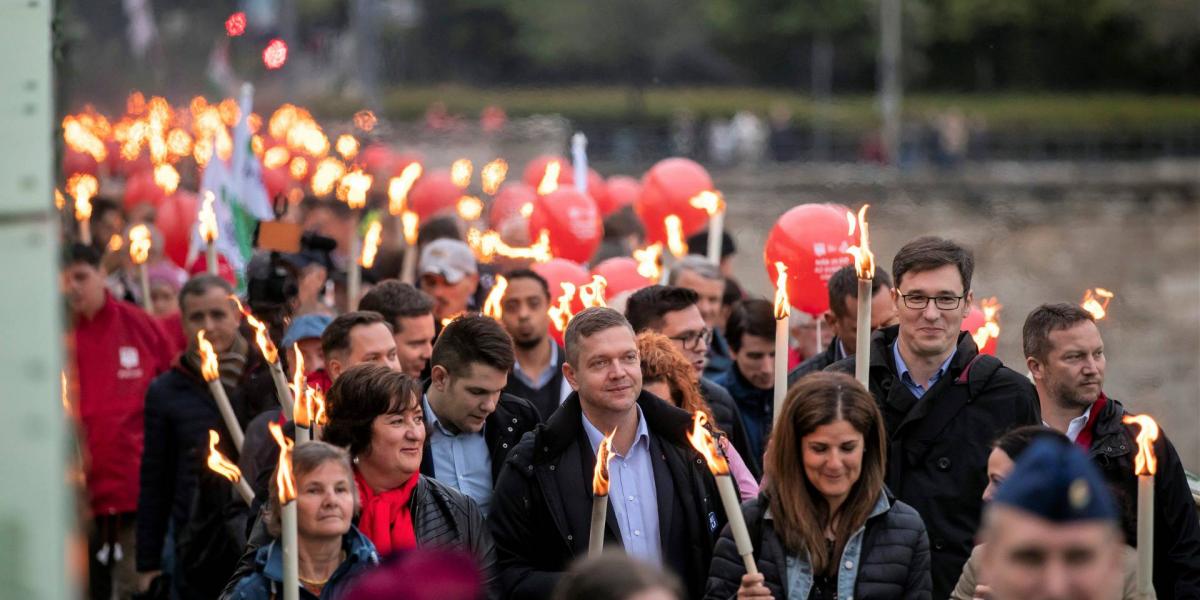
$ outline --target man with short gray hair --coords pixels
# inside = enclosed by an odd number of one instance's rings
[[[620,313],[610,308],[587,308],[571,320],[564,335],[566,360],[563,373],[574,390],[549,419],[523,438],[509,455],[494,492],[489,524],[495,537],[503,596],[514,598],[547,598],[573,558],[587,554],[592,500],[592,479],[598,446],[606,435],[610,437],[612,453],[609,463],[611,509],[604,536],[605,542],[640,560],[667,568],[684,580],[690,598],[702,596],[715,540],[725,522],[711,474],[685,436],[691,427],[691,415],[642,390],[640,361],[633,329]]]
[[[725,289],[725,280],[719,270],[705,257],[693,254],[686,256],[672,266],[669,277],[670,286],[686,288],[696,292],[699,297],[696,304],[706,325],[713,331],[712,339],[708,346],[708,360],[702,376],[712,378],[727,371],[733,363],[732,353],[724,337],[722,329],[724,325],[721,318],[722,300]]]

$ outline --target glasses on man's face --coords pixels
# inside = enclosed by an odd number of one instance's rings
[[[941,310],[953,310],[959,308],[966,294],[959,296],[939,296],[933,297],[917,294],[905,294],[897,292],[907,309],[922,310],[926,308],[931,300],[934,302],[935,307]]]
[[[679,343],[686,350],[698,351],[702,344],[705,348],[710,344],[713,334],[713,329],[706,327],[698,331],[691,331],[685,332],[680,335],[668,338]]]

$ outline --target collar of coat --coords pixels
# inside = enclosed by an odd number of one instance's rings
[[[535,457],[559,456],[568,444],[576,442],[583,433],[582,412],[578,391],[573,391],[545,424],[539,425],[536,431],[536,446],[545,451],[535,453]],[[643,390],[636,401],[641,410],[650,434],[675,445],[690,447],[687,436],[692,426],[692,415]]]
[[[343,549],[346,553],[346,560],[337,567],[331,576],[339,573],[343,567],[359,562],[366,562],[372,564],[378,564],[380,560],[373,544],[352,524],[350,529],[343,537]],[[264,577],[272,581],[283,582],[282,549],[282,539],[276,539],[270,544],[259,549],[256,556],[256,561]]]

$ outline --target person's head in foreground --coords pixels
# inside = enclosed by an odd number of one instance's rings
[[[683,600],[682,586],[675,577],[652,566],[620,553],[606,553],[596,557],[586,558],[575,563],[561,579],[555,589],[552,600]]]
[[[1100,473],[1081,449],[1057,439],[1037,440],[1022,454],[986,509],[979,538],[982,545],[980,578],[989,582],[994,600],[1087,600],[1120,597],[1122,541],[1115,504]]]

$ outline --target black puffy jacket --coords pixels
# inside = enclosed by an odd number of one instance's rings
[[[913,508],[896,500],[885,489],[890,506],[884,511],[868,519],[865,525],[853,598],[863,600],[929,600],[931,596],[929,541],[922,520]],[[742,504],[742,510],[753,545],[755,562],[774,598],[782,600],[788,598],[786,563],[787,552],[774,527],[774,520],[765,517],[770,499],[765,493]],[[705,599],[722,600],[736,598],[742,577],[746,572],[730,530],[726,527],[716,545],[705,594]]]

